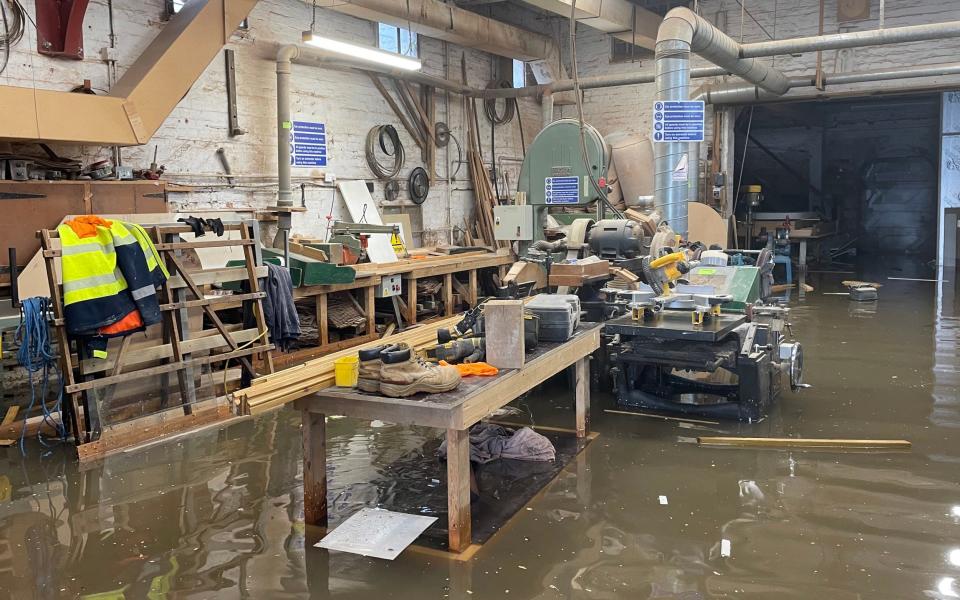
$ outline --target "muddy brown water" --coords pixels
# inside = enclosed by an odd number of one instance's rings
[[[299,414],[283,411],[78,468],[64,450],[46,450],[31,442],[26,459],[13,447],[0,453],[0,598],[411,598],[622,598],[626,599],[775,598],[859,599],[954,598],[960,596],[960,433],[958,323],[954,284],[884,281],[880,302],[871,307],[816,293],[792,300],[794,329],[806,348],[806,372],[813,389],[783,396],[772,417],[757,425],[684,424],[602,412],[610,399],[594,396],[593,427],[601,435],[548,489],[468,562],[461,563],[407,551],[394,563],[311,548],[317,533],[303,524]],[[343,506],[364,506],[386,490],[370,488],[381,467],[424,444],[434,431],[343,419],[330,422],[331,499]],[[703,449],[690,442],[700,434],[908,439],[915,445],[910,453],[849,453]],[[529,409],[538,424],[571,425],[570,396],[544,391],[529,397]],[[836,291],[840,276],[812,275],[818,291]]]

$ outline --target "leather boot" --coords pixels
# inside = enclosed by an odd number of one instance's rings
[[[450,391],[458,387],[461,379],[458,369],[452,366],[441,366],[430,364],[415,355],[409,347],[397,347],[381,353],[380,393],[392,397],[407,397],[421,392],[430,393],[438,393]]]
[[[388,346],[380,346],[373,348],[359,351],[359,373],[358,377],[357,388],[361,391],[373,393],[380,393],[381,352],[385,350]]]

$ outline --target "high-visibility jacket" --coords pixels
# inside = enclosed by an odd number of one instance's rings
[[[84,216],[60,225],[58,229],[62,247],[62,271],[66,328],[71,335],[80,336],[103,335],[104,330],[122,321],[137,322],[130,314],[139,311],[141,328],[161,321],[156,288],[169,276],[148,234],[138,225],[116,221],[110,221],[94,216]],[[121,331],[111,335],[121,335],[130,331]]]

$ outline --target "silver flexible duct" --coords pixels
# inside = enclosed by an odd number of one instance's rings
[[[660,26],[655,50],[656,70],[656,101],[687,101],[689,97],[691,52],[695,52],[724,70],[737,75],[771,93],[782,94],[790,90],[790,82],[783,73],[752,58],[741,58],[739,44],[688,8],[676,8],[668,12]],[[655,168],[655,204],[662,217],[676,233],[686,238],[688,230],[687,201],[696,197],[698,182],[698,169],[699,145],[685,142],[661,142],[654,144]]]

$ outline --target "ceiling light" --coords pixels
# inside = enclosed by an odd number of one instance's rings
[[[303,42],[307,44],[326,51],[342,55],[349,58],[358,59],[400,69],[413,71],[420,70],[422,65],[420,60],[367,47],[348,43],[317,35],[308,31],[303,33]]]

